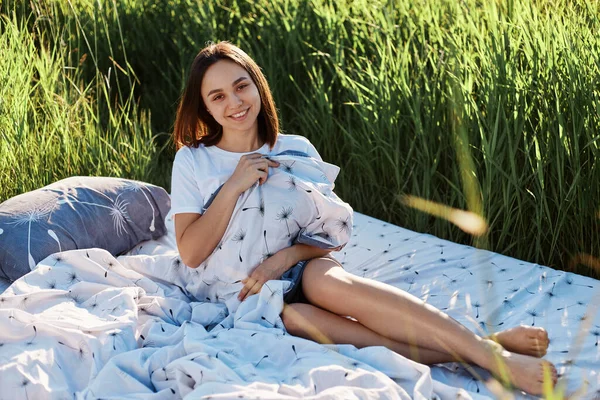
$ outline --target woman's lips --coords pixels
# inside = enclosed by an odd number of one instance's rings
[[[236,121],[241,121],[245,120],[248,115],[249,108],[244,111],[235,114],[230,116],[230,118]],[[237,117],[234,115],[238,115],[241,114],[243,115]]]

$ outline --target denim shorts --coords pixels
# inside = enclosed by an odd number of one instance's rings
[[[302,276],[307,264],[311,260],[306,260],[299,262],[284,273],[280,279],[289,281],[293,284],[288,291],[284,295],[284,302],[288,304],[297,303],[309,303],[308,299],[304,295],[302,288]]]

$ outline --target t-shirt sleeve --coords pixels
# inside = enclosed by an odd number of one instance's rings
[[[306,138],[307,150],[306,148],[306,153],[311,157],[315,158],[320,161],[323,161],[322,158],[312,143],[307,139]]]
[[[189,148],[185,147],[177,152],[173,163],[171,183],[171,209],[170,214],[173,215],[180,213],[195,213],[202,214],[204,197],[198,185],[192,152]]]

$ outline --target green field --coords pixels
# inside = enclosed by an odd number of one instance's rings
[[[514,257],[596,277],[600,276],[596,257],[600,255],[600,170],[598,164],[600,121],[600,2],[591,0],[571,1],[530,0],[514,1],[439,0],[391,1],[256,0],[252,1],[48,0],[2,1],[0,14],[0,201],[71,175],[103,175],[140,179],[169,188],[170,170],[174,149],[169,140],[178,100],[192,59],[207,41],[231,40],[256,59],[270,82],[285,132],[304,135],[314,143],[324,159],[342,167],[335,191],[356,210],[413,230],[427,232],[457,242],[477,245]],[[476,239],[445,220],[405,206],[401,196],[410,195],[480,214],[489,224],[489,233]]]

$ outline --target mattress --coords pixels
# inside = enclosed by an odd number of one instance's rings
[[[218,305],[192,302],[179,289],[175,278],[169,280],[153,267],[162,257],[172,270],[180,268],[171,261],[177,257],[172,225],[169,234],[158,240],[142,243],[117,261],[125,267],[122,272],[106,267],[99,273],[94,272],[102,262],[114,264],[106,254],[98,250],[80,250],[59,259],[50,257],[39,264],[35,270],[7,289],[8,282],[0,286],[4,300],[15,303],[0,310],[0,394],[15,386],[28,398],[58,398],[58,393],[76,393],[77,398],[111,397],[116,398],[199,398],[210,395],[214,398],[230,398],[237,393],[254,394],[262,398],[434,398],[495,398],[494,394],[462,365],[454,363],[425,367],[379,348],[357,350],[350,346],[319,346],[289,338],[277,323],[266,324],[265,320],[275,321],[277,306],[256,300],[240,311],[239,321],[225,315]],[[600,311],[600,285],[597,280],[446,241],[427,234],[417,233],[355,212],[352,238],[343,250],[333,254],[349,272],[398,287],[441,309],[473,331],[483,335],[522,324],[545,327],[549,333],[550,343],[546,358],[555,364],[568,394],[576,394],[584,398],[600,398]],[[62,290],[75,314],[98,298],[102,278],[110,278],[110,274],[118,275],[111,285],[119,288],[114,297],[125,296],[117,305],[123,310],[110,310],[119,329],[82,327],[67,323],[64,316],[53,316],[51,308],[62,304],[56,295],[48,295],[47,282],[54,282],[51,289]],[[47,274],[73,274],[57,269],[65,258],[74,265],[82,265],[75,282],[89,294],[84,298],[74,298],[73,289],[61,288]],[[275,358],[282,350],[287,342],[298,358],[300,342],[306,350],[307,365],[295,373],[276,364]],[[77,382],[76,374],[56,379],[63,369],[77,369],[62,353],[63,349],[89,361],[91,370]],[[259,333],[273,336],[239,349],[238,327],[254,333],[243,337],[249,340]],[[261,355],[247,346],[268,346],[272,350],[247,372],[248,358]],[[233,358],[229,361],[212,360],[202,368],[189,365],[203,355],[209,358],[224,352]],[[152,290],[157,292],[151,302],[160,308],[142,321],[141,310],[150,307],[149,302],[140,305]],[[358,374],[355,381],[340,381],[332,366]],[[221,375],[236,371],[229,379],[211,379],[206,372],[209,365]],[[56,349],[52,356],[64,363],[59,369],[51,369],[47,348]],[[39,371],[30,376],[22,371],[33,363]],[[5,345],[22,338],[22,347]],[[261,370],[261,364],[274,363],[271,370]],[[488,376],[482,369],[474,368],[483,379]],[[46,365],[35,358],[35,354],[46,358]],[[515,392],[516,398],[531,398],[520,392]],[[422,378],[408,377],[410,370]],[[106,297],[106,304],[114,304],[114,299]],[[211,306],[202,314],[197,309]],[[222,342],[212,345],[219,335]],[[144,291],[132,292],[137,286]]]

